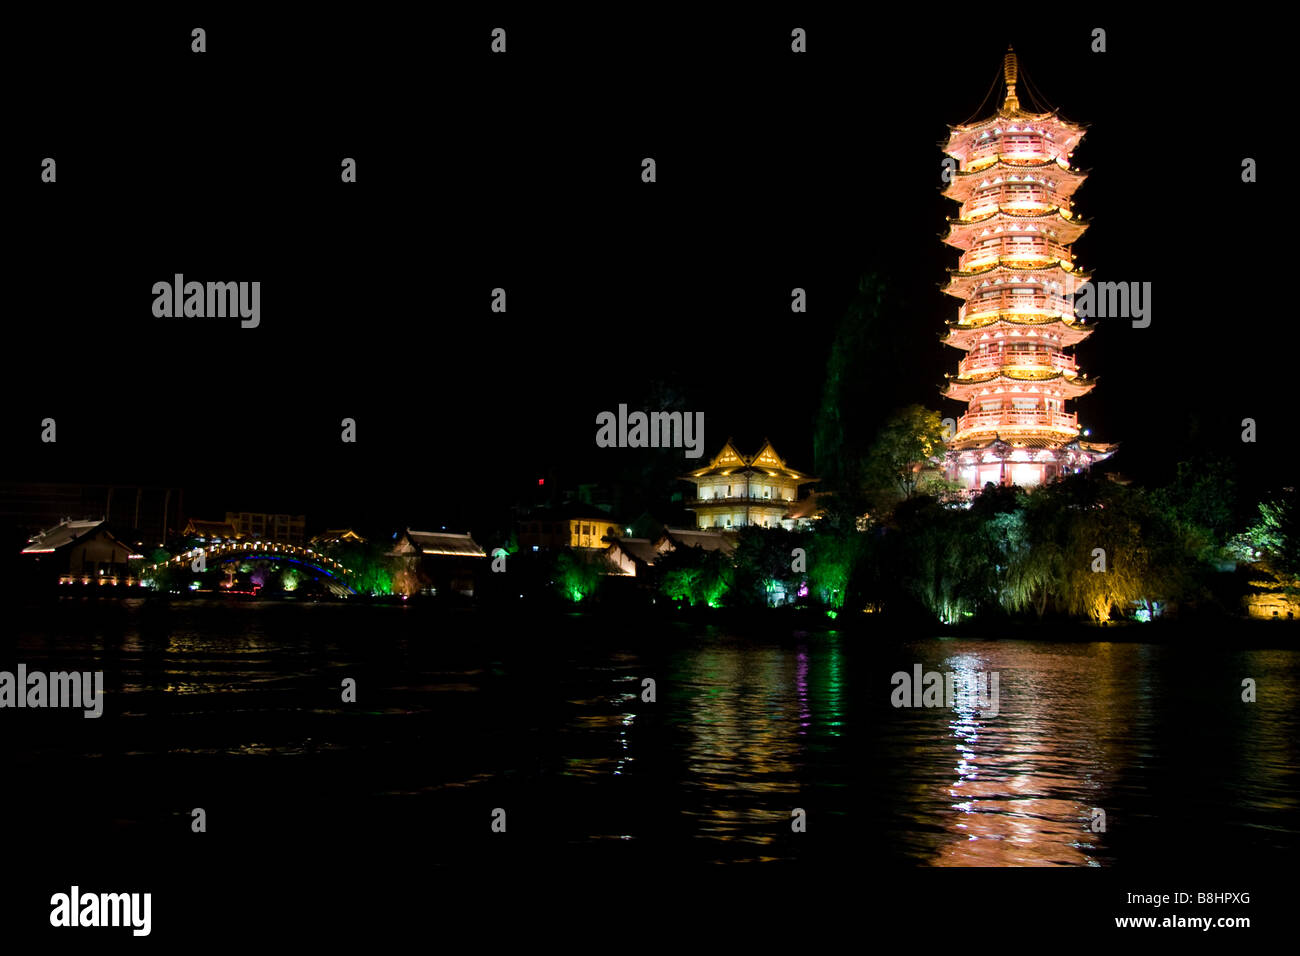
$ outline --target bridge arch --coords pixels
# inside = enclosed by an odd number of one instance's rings
[[[211,562],[219,563],[233,558],[255,560],[276,560],[303,566],[322,573],[349,594],[357,594],[348,579],[354,572],[321,552],[284,542],[238,540],[194,547],[165,561],[145,567],[140,574],[142,578],[166,568],[180,569],[193,564],[202,553],[205,567]]]

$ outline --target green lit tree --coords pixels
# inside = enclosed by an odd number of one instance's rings
[[[591,555],[582,555],[566,549],[555,553],[553,569],[553,581],[561,597],[574,603],[586,601],[594,597],[605,580],[610,568],[603,554]]]
[[[1300,514],[1296,506],[1294,489],[1290,489],[1278,497],[1258,504],[1258,518],[1238,540],[1248,546],[1247,556],[1253,560],[1260,561],[1277,574],[1293,579],[1300,576],[1300,528],[1296,525]]]
[[[388,555],[386,545],[378,542],[343,542],[327,546],[324,552],[326,556],[338,562],[353,573],[344,576],[347,584],[360,595],[375,596],[387,596],[395,593],[394,581],[398,572],[402,570],[401,559]]]
[[[772,594],[780,592],[793,597],[806,573],[793,571],[793,550],[804,545],[804,536],[796,532],[750,525],[742,527],[737,534],[737,543],[733,558],[735,567],[731,597],[732,603],[743,605],[760,606],[772,603]]]
[[[673,601],[683,601],[693,606],[699,604],[717,607],[727,603],[727,597],[736,576],[731,558],[720,549],[708,550],[696,547],[680,546],[660,556],[656,562],[655,568],[659,575],[659,592]]]

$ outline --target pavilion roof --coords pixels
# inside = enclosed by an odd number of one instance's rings
[[[468,533],[464,534],[443,532],[426,532],[407,529],[405,533],[410,540],[425,555],[445,555],[485,557],[485,552],[471,537]]]
[[[72,520],[66,521],[31,538],[21,552],[26,554],[51,552],[80,540],[104,525],[104,520]]]
[[[761,449],[755,455],[744,455],[736,449],[733,441],[729,438],[720,452],[711,461],[709,465],[683,476],[684,480],[696,480],[715,476],[722,477],[738,473],[764,473],[774,477],[790,478],[800,482],[812,482],[820,480],[790,467],[776,451],[771,442],[765,439]]]
[[[611,542],[611,548],[616,548],[638,563],[648,566],[653,565],[661,552],[650,539],[642,538],[612,537]]]
[[[734,534],[729,534],[717,531],[694,529],[665,528],[664,535],[673,545],[678,546],[698,547],[706,551],[720,550],[728,554],[732,553],[735,549],[736,544]]]

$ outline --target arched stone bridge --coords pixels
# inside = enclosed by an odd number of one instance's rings
[[[271,560],[300,565],[324,573],[328,579],[327,584],[336,585],[350,595],[357,593],[348,580],[353,571],[322,553],[288,543],[257,540],[241,540],[192,548],[163,562],[142,569],[142,578],[165,567],[191,565],[202,553],[205,566],[209,568],[230,559]]]

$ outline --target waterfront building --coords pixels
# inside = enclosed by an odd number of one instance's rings
[[[409,595],[421,592],[432,595],[456,594],[468,597],[474,596],[476,577],[486,569],[486,554],[468,533],[428,532],[408,529],[394,535],[394,544],[388,555],[399,559],[400,572],[395,583],[395,591]]]
[[[656,539],[612,536],[606,556],[616,575],[645,577],[661,555],[681,547],[693,547],[708,551],[720,550],[728,556],[734,553],[736,545],[736,536],[735,532],[667,527]]]
[[[522,550],[551,550],[561,548],[603,549],[608,547],[610,538],[624,534],[624,528],[608,513],[596,506],[582,503],[573,503],[545,509],[535,509],[517,523],[517,541]]]
[[[810,524],[812,516],[804,513],[799,495],[800,487],[820,480],[789,467],[767,439],[756,454],[747,456],[740,453],[729,438],[721,451],[704,467],[681,477],[695,486],[695,496],[684,503],[684,508],[695,512],[699,529],[732,529],[753,525],[764,527],[792,529]]]
[[[67,520],[32,537],[21,552],[25,559],[35,565],[43,575],[48,570],[51,581],[56,574],[61,584],[127,585],[132,587],[140,582],[129,572],[129,560],[141,557],[109,531],[107,525],[102,520]]]

